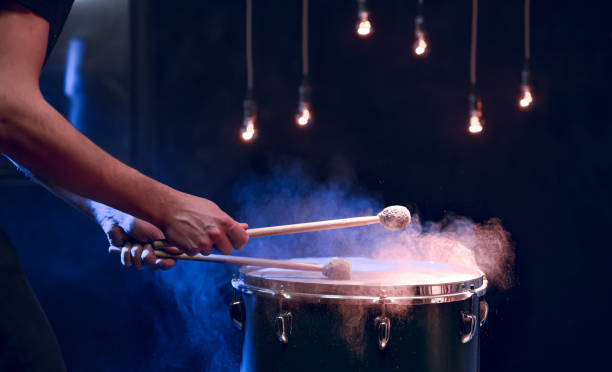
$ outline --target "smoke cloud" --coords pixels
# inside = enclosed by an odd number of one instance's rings
[[[239,367],[241,344],[240,333],[234,326],[229,317],[227,305],[230,301],[232,292],[230,282],[235,267],[218,264],[205,264],[194,262],[181,262],[172,269],[155,275],[155,282],[168,296],[168,309],[156,307],[152,309],[157,327],[157,339],[161,341],[153,355],[154,370],[175,370],[236,371]],[[168,353],[168,348],[174,352]]]
[[[400,233],[381,238],[381,245],[373,256],[379,258],[397,258],[426,261],[435,261],[453,264],[482,270],[486,274],[490,285],[502,290],[510,288],[513,282],[513,267],[515,256],[509,233],[502,227],[500,219],[492,218],[483,223],[476,223],[466,217],[448,215],[442,222],[436,222],[420,223],[418,216],[414,217],[411,225]]]

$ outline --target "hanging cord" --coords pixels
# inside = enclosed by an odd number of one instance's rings
[[[357,0],[358,6],[358,13],[360,14],[367,11],[366,8],[366,0]]]
[[[524,39],[525,45],[525,60],[529,62],[530,56],[530,0],[525,0],[524,17],[524,33],[525,41]]]
[[[302,67],[303,77],[307,77],[309,73],[309,66],[308,61],[309,63],[308,52],[308,0],[303,0],[302,19]]]
[[[252,45],[252,0],[246,0],[247,9],[246,10],[246,47],[247,51],[246,55],[247,63],[247,85],[248,89],[246,94],[251,98],[253,87],[253,68]]]
[[[423,0],[418,0],[417,15],[417,20],[420,16],[421,20],[423,17]]]
[[[470,67],[470,81],[472,86],[476,86],[476,60],[477,38],[477,30],[478,4],[478,0],[473,0],[472,16],[471,41]]]

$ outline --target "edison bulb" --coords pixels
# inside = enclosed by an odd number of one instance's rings
[[[254,117],[249,117],[245,119],[245,121],[243,127],[241,131],[241,137],[243,141],[248,142],[252,140],[255,136]]]
[[[476,134],[482,132],[483,128],[483,122],[481,119],[482,114],[480,111],[476,110],[472,110],[470,116],[468,131],[471,133]]]
[[[413,45],[413,51],[416,56],[424,56],[427,51],[428,45],[425,37],[424,24],[424,19],[422,15],[418,15],[415,19],[415,26],[414,31],[415,37],[415,41]]]
[[[368,18],[368,14],[369,15],[367,11],[361,11],[359,14],[359,20],[357,26],[357,33],[359,36],[366,37],[372,34],[373,32],[372,24]]]
[[[312,121],[312,117],[311,113],[310,106],[307,102],[300,102],[298,109],[298,111],[296,114],[296,123],[300,126],[304,126],[309,125]]]
[[[521,95],[519,101],[519,107],[522,109],[526,109],[530,107],[533,102],[533,95],[531,91],[531,87],[528,85],[521,85]]]
[[[424,37],[425,36],[421,34],[417,39],[414,44],[414,51],[415,55],[420,56],[422,56],[426,53],[428,45]]]

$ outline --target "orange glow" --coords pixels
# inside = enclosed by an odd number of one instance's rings
[[[426,52],[428,45],[423,35],[420,35],[414,44],[414,52],[417,56],[421,56]]]
[[[296,123],[301,126],[305,126],[311,123],[312,117],[307,103],[301,103],[297,113],[296,116]]]
[[[521,86],[522,94],[519,101],[519,107],[523,109],[527,108],[531,105],[533,101],[533,97],[530,86],[528,85],[523,85]]]
[[[361,12],[359,15],[360,19],[358,23],[357,30],[357,34],[363,37],[367,37],[368,36],[373,32],[372,25],[368,18],[368,12]]]
[[[481,119],[481,114],[478,110],[473,110],[471,113],[468,131],[471,133],[476,134],[482,132],[483,128],[483,123]]]
[[[248,142],[252,140],[255,136],[254,120],[253,118],[249,118],[246,122],[246,126],[241,130],[241,137],[243,141]]]

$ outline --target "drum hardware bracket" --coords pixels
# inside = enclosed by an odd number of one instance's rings
[[[284,299],[290,298],[282,289],[278,294],[279,300],[279,312],[275,319],[275,329],[277,338],[281,343],[286,344],[289,342],[289,337],[292,333],[293,317],[292,312],[284,310]]]
[[[237,290],[234,286],[233,291],[233,297],[232,301],[229,306],[229,314],[231,319],[233,323],[237,328],[241,330],[243,329],[245,317],[244,304],[242,300],[238,298],[237,294]],[[237,280],[235,277],[232,281]]]
[[[381,315],[375,318],[374,322],[377,336],[378,345],[380,350],[384,350],[388,343],[390,336],[390,330],[391,326],[390,319],[386,315],[386,305],[389,301],[384,293],[379,297],[378,303],[381,304]]]
[[[486,301],[483,296],[480,300],[479,305],[479,315],[480,321],[479,326],[482,327],[485,323],[488,317],[489,313],[489,307],[487,301]]]
[[[478,323],[478,319],[475,314],[475,301],[480,299],[476,292],[472,283],[469,290],[471,294],[470,305],[470,311],[461,311],[461,316],[462,324],[470,330],[464,333],[461,338],[461,342],[465,344],[471,341],[475,335],[476,331],[476,324]]]

